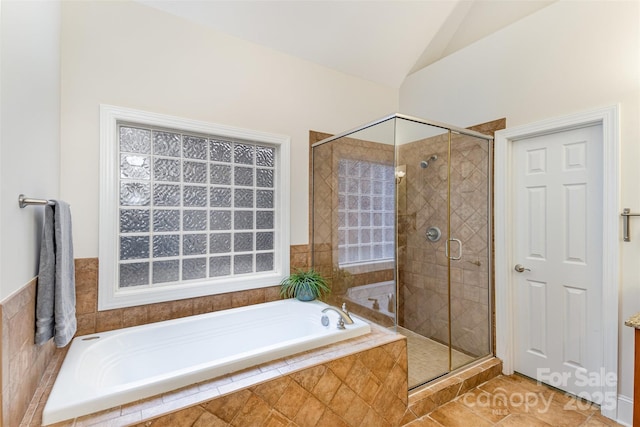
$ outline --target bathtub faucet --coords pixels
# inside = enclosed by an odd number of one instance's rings
[[[353,320],[348,313],[336,307],[329,306],[321,311],[325,313],[330,310],[331,310],[337,313],[340,317],[337,324],[337,328],[340,329],[345,329],[345,323],[348,324],[353,324],[354,322]]]

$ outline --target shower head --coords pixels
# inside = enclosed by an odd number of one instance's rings
[[[433,155],[427,160],[423,160],[420,162],[420,166],[422,169],[426,169],[429,165],[430,160],[431,161],[434,161],[438,159],[438,157],[437,155]]]

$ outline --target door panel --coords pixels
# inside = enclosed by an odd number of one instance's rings
[[[521,334],[523,346],[529,353],[534,354],[540,357],[547,357],[547,350],[546,303],[547,299],[546,295],[547,291],[546,287],[546,283],[530,280],[523,281],[524,288],[519,293],[521,300],[519,306],[524,308],[523,318],[527,320],[528,329],[527,333]]]
[[[587,196],[586,192],[587,188],[586,184],[573,184],[564,186],[566,205],[566,209],[564,221],[566,231],[565,262],[579,263],[585,265],[586,263],[586,255],[587,249],[586,242],[587,204],[586,206]]]
[[[601,312],[602,274],[602,163],[599,157],[602,147],[602,131],[599,125],[569,130],[521,140],[514,143],[514,217],[515,231],[513,235],[514,261],[528,269],[521,272],[513,271],[515,287],[516,339],[515,370],[567,391],[600,403],[596,389],[583,381],[586,374],[599,371],[602,366]]]
[[[530,187],[525,190],[528,192],[529,220],[528,229],[529,235],[527,240],[528,244],[527,257],[529,258],[543,260],[546,258],[547,238],[547,208],[546,204],[547,200],[547,192],[545,187]]]
[[[586,350],[586,340],[581,338],[587,335],[586,327],[587,299],[587,292],[583,289],[564,287],[565,295],[564,299],[565,305],[564,310],[567,315],[564,330],[564,337],[563,337],[565,361],[566,364],[575,368],[585,368],[587,364],[585,360]]]

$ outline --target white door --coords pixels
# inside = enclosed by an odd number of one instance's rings
[[[602,320],[602,231],[603,224],[602,157],[602,125],[583,127],[515,141],[513,145],[514,185],[513,201],[514,229],[512,246],[514,250],[513,282],[515,333],[514,370],[597,403],[602,403],[601,382],[603,369]]]

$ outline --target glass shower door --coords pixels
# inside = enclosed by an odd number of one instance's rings
[[[396,138],[396,149],[397,167],[406,172],[398,187],[398,252],[399,302],[398,319],[399,331],[408,337],[409,377],[409,388],[415,387],[447,373],[451,370],[450,357],[450,344],[451,340],[450,319],[449,268],[447,254],[447,244],[449,233],[449,130],[398,118]]]
[[[397,167],[405,174],[397,189],[399,302],[398,324],[408,337],[409,365],[409,386],[415,387],[467,364],[490,353],[489,285],[490,281],[490,147],[489,140],[422,123],[398,119],[396,130],[396,151]]]
[[[450,312],[451,316],[451,368],[456,369],[490,353],[490,303],[489,299],[491,231],[490,202],[490,146],[488,140],[452,132],[451,139],[449,176],[450,188],[449,197],[450,203],[449,278],[451,298]]]

